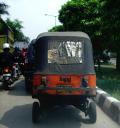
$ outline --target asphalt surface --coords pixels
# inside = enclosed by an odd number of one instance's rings
[[[72,106],[58,107],[53,108],[51,111],[47,112],[45,117],[42,120],[42,121],[37,124],[33,124],[32,121],[32,104],[34,100],[32,99],[30,95],[26,94],[24,87],[24,81],[25,80],[21,79],[14,84],[14,89],[10,91],[8,91],[0,90],[0,128],[120,128],[120,126],[110,119],[107,115],[103,113],[99,107],[97,107],[97,121],[95,124],[91,124],[86,120],[84,118],[84,114],[81,112],[76,108]]]

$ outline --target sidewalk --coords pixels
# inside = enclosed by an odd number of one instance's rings
[[[96,102],[105,113],[109,116],[120,125],[120,101],[110,96],[109,94],[102,90],[98,88],[97,87],[97,91]]]

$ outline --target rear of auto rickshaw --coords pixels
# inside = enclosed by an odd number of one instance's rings
[[[92,99],[94,99],[96,95],[96,75],[95,75],[93,59],[92,52],[92,48],[91,41],[89,37],[86,33],[80,32],[46,32],[48,33],[43,33],[38,36],[34,45],[35,51],[35,64],[36,70],[33,74],[32,82],[33,80],[32,96],[33,98],[38,99],[39,102],[35,102],[33,103],[32,114],[32,120],[34,124],[38,121],[38,117],[42,114],[43,109],[52,107],[54,105],[73,105],[78,108],[83,112],[85,113],[85,116],[88,116],[91,123],[95,123],[96,121],[96,106]]]

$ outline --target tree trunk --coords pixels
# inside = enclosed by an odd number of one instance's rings
[[[120,71],[120,51],[118,51],[117,54],[116,63],[116,67],[117,71]]]

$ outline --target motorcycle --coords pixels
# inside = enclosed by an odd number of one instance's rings
[[[13,68],[13,76],[14,80],[16,80],[20,77],[21,71],[20,73],[20,68],[19,63],[15,62],[17,63],[14,63]]]
[[[5,90],[9,90],[11,87],[12,82],[13,84],[12,76],[12,72],[10,68],[8,67],[4,67],[3,70],[3,87]]]

